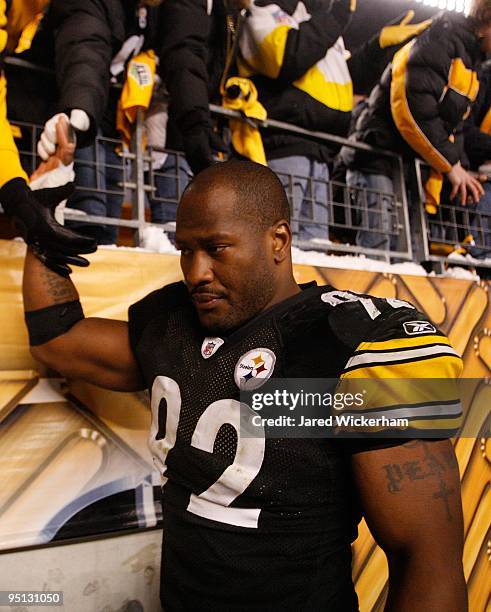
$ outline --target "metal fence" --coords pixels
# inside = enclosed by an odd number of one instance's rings
[[[301,173],[276,171],[284,185],[291,204],[294,245],[302,249],[333,253],[361,254],[389,261],[431,261],[442,265],[446,257],[432,251],[431,244],[441,238],[440,242],[450,246],[462,241],[461,235],[471,227],[478,247],[487,245],[491,239],[487,217],[449,204],[442,205],[436,218],[428,218],[423,207],[422,167],[420,161],[415,164],[417,184],[410,204],[406,187],[404,162],[400,156],[334,135],[309,131],[294,125],[268,119],[257,124],[262,131],[273,130],[328,144],[333,150],[344,146],[361,150],[390,159],[393,167],[393,193],[349,185],[343,180],[307,176]],[[69,223],[94,228],[107,236],[100,242],[114,242],[118,228],[123,227],[133,230],[135,247],[143,243],[146,228],[155,224],[173,236],[177,204],[184,188],[192,176],[182,152],[143,146],[144,116],[140,110],[135,123],[132,141],[128,151],[119,140],[98,136],[92,146],[76,151],[77,192],[69,202],[65,217]],[[25,121],[13,121],[23,132],[18,144],[23,163],[30,174],[39,162],[36,152],[36,146],[42,127]],[[239,113],[210,104],[211,114],[224,126],[228,118],[243,119]],[[122,201],[131,202],[131,219],[120,218]],[[32,69],[32,65],[14,58],[6,60],[13,66]],[[166,158],[163,166],[155,163],[155,152],[163,153]],[[360,242],[362,233],[366,239]]]
[[[470,203],[465,206],[458,205],[448,197],[451,189],[443,188],[440,203],[435,214],[427,214],[424,207],[426,197],[424,184],[429,171],[429,166],[421,160],[415,160],[415,174],[417,182],[417,200],[416,205],[419,211],[416,227],[420,236],[418,241],[419,247],[417,255],[420,261],[433,262],[441,267],[453,257],[453,261],[465,266],[491,268],[491,213],[482,207],[482,202],[478,205]],[[485,189],[489,190],[489,185],[485,185]],[[491,177],[488,177],[488,184]]]
[[[64,215],[66,220],[77,227],[94,225],[110,236],[110,228],[126,227],[134,230],[134,246],[142,244],[146,226],[157,225],[172,235],[175,228],[175,214],[180,195],[192,176],[183,154],[174,150],[142,148],[143,117],[140,113],[135,124],[135,131],[130,150],[125,150],[121,141],[98,136],[93,144],[83,150],[77,149],[75,160],[77,191],[70,201]],[[411,245],[401,159],[390,154],[399,175],[395,194],[349,186],[344,182],[310,177],[304,175],[278,172],[291,203],[294,244],[302,249],[326,252],[360,253],[385,259],[396,258],[410,261],[413,257]],[[23,133],[18,146],[25,169],[30,174],[39,163],[35,147],[43,127],[26,122],[12,121]],[[359,231],[387,236],[393,247],[388,249],[363,247],[356,244],[356,235]],[[156,168],[152,157],[155,151],[166,153],[167,157],[163,168]],[[123,201],[132,203],[132,219],[121,219],[120,213]],[[323,134],[312,134],[313,139],[331,142],[331,136]],[[214,115],[231,115],[218,108],[211,108]],[[354,144],[333,136],[334,144]],[[294,127],[282,125],[282,129],[296,131]],[[369,207],[369,195],[377,203]],[[80,207],[89,212],[82,213],[75,209]]]

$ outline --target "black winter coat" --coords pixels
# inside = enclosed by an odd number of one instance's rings
[[[398,52],[370,96],[367,107],[358,120],[353,138],[364,143],[400,154],[408,160],[420,157],[436,170],[447,173],[462,157],[462,144],[456,136],[462,129],[463,121],[478,93],[477,69],[483,58],[478,39],[474,33],[471,20],[458,13],[442,13],[425,32]],[[345,156],[346,166],[366,172],[391,176],[393,164],[386,158],[358,151]]]
[[[138,0],[52,0],[48,20],[54,32],[56,74],[59,91],[59,110],[65,112],[75,108],[83,109],[91,118],[91,126],[88,133],[80,135],[79,140],[88,141],[93,138],[104,117],[105,135],[114,136],[114,115],[118,92],[113,92],[109,103],[110,66],[113,58],[120,50],[124,42],[132,36],[144,35],[142,50],[153,48],[158,52],[159,8],[147,8],[145,23],[140,22],[137,15]]]
[[[227,11],[223,0],[165,0],[162,6],[161,33],[162,40],[160,69],[170,95],[168,146],[174,149],[183,149],[183,141],[201,125],[208,129],[211,123],[208,107],[209,102],[220,103],[219,83],[225,67]],[[331,5],[328,0],[306,0],[306,5],[313,17],[310,21],[305,21],[298,30],[291,30],[288,37],[282,69],[277,80],[259,74],[253,77],[259,92],[260,101],[265,105],[270,118],[289,122],[313,131],[324,131],[347,136],[351,113],[333,110],[291,85],[291,81],[300,76],[321,58],[342,34],[349,21],[349,15],[333,17],[326,8]],[[348,63],[356,93],[367,93],[377,81],[386,65],[398,47],[380,48],[377,36],[356,52]],[[286,155],[306,155],[315,159],[325,160],[331,156],[331,147],[301,137],[276,133],[267,130],[262,133],[268,158]],[[278,0],[276,4],[289,14],[293,14],[299,4],[298,0]],[[272,4],[263,0],[257,0],[256,4],[265,5]]]
[[[173,149],[183,149],[186,135],[199,127],[208,131],[211,127],[211,120],[208,106],[210,102],[220,103],[219,83],[225,66],[227,29],[226,22],[226,11],[223,0],[165,0],[162,6],[161,29],[159,33],[161,58],[160,70],[170,96],[169,119],[167,145]]]

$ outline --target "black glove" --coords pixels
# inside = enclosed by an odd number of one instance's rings
[[[200,125],[192,128],[184,133],[183,136],[186,159],[192,170],[194,175],[198,173],[214,163],[213,152],[216,151],[227,153],[228,149],[219,136],[215,133],[207,125]]]
[[[54,217],[54,210],[59,203],[71,195],[74,189],[73,183],[69,183],[59,187],[42,189],[35,191],[31,190],[23,178],[14,178],[6,183],[0,190],[0,202],[4,210],[22,237],[35,253],[49,268],[63,276],[68,276],[71,271],[67,264],[85,267],[89,265],[89,261],[78,255],[82,253],[90,253],[96,251],[97,247],[96,243],[93,239],[74,232],[59,224]]]

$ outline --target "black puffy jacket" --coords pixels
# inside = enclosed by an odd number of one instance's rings
[[[170,95],[169,119],[167,145],[173,149],[182,149],[186,135],[198,126],[211,129],[211,120],[208,106],[210,102],[220,103],[219,83],[225,66],[227,29],[226,18],[227,13],[223,0],[165,0],[162,6],[161,29],[159,33],[161,59],[160,70]]]
[[[370,96],[367,107],[358,120],[353,138],[370,145],[398,153],[409,159],[420,156],[435,170],[445,173],[462,158],[462,148],[455,136],[462,128],[463,121],[477,95],[479,86],[476,70],[483,59],[478,40],[474,32],[472,20],[459,13],[442,13],[426,31],[399,51]],[[367,172],[391,176],[392,168],[391,161],[383,157],[359,151],[344,156],[347,166]]]
[[[146,8],[144,18],[138,12],[138,0],[52,0],[48,18],[50,26],[54,32],[56,74],[59,91],[59,110],[66,112],[74,108],[83,109],[91,118],[91,126],[88,133],[80,135],[81,140],[87,141],[93,137],[104,117],[105,131],[106,135],[116,135],[114,131],[114,116],[118,92],[113,92],[109,101],[110,66],[114,57],[131,37],[143,36],[141,50],[154,48],[158,42],[159,8]]]

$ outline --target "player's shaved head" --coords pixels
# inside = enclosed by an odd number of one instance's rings
[[[290,207],[285,191],[277,175],[267,167],[247,160],[231,160],[226,162],[216,163],[200,173],[193,179],[184,192],[183,196],[189,190],[200,192],[208,188],[228,187],[235,193],[234,210],[237,217],[252,223],[260,232],[281,220],[290,221]]]

